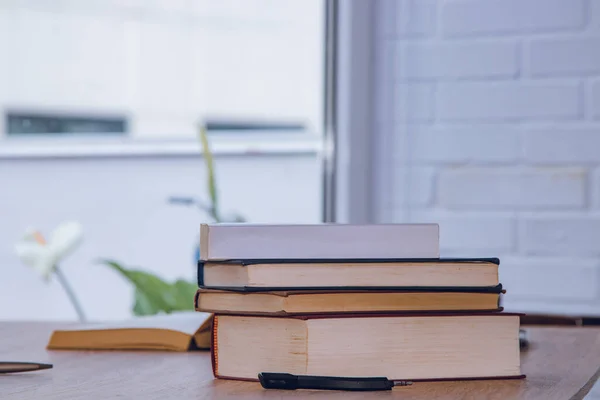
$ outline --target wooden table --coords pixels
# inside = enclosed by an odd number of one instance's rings
[[[530,350],[522,353],[522,370],[528,377],[524,380],[510,380],[416,383],[412,386],[396,388],[390,392],[359,393],[326,391],[287,391],[265,390],[257,383],[219,380],[213,379],[208,352],[184,353],[150,352],[95,352],[45,351],[45,345],[51,330],[64,325],[43,323],[6,323],[0,323],[0,360],[49,362],[55,365],[53,369],[28,373],[0,375],[0,399],[77,399],[124,398],[163,399],[167,398],[186,399],[209,399],[236,398],[245,399],[294,397],[360,399],[367,397],[414,399],[561,399],[580,399],[584,397],[598,377],[600,365],[600,330],[595,328],[528,328],[532,344]]]

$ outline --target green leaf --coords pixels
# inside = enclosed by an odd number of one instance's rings
[[[137,316],[154,315],[166,311],[161,309],[157,302],[153,302],[150,297],[147,296],[141,291],[137,288],[135,288],[134,297],[134,305],[132,311]]]
[[[194,300],[193,300],[198,288],[197,283],[180,279],[175,282],[173,286],[174,290],[177,295],[177,310],[194,310]]]
[[[196,285],[181,279],[172,284],[166,282],[157,276],[150,273],[138,270],[128,269],[114,261],[108,260],[103,260],[102,262],[117,271],[133,285],[135,289],[133,311],[135,315],[153,315],[160,312],[169,313],[174,311],[189,310],[193,310],[193,297],[196,291]]]
[[[205,128],[203,126],[200,130],[200,138],[202,145],[202,149],[204,157],[206,163],[208,178],[208,186],[209,194],[212,206],[211,215],[216,222],[220,222],[220,217],[218,203],[218,196],[215,177],[214,165],[212,153],[209,144],[208,139]]]

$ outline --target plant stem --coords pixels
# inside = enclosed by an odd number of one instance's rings
[[[55,268],[55,273],[59,282],[65,291],[71,302],[79,318],[80,322],[86,322],[86,318],[82,308],[75,294],[67,280],[65,276],[57,265]]]

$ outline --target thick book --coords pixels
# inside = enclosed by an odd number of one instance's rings
[[[214,315],[211,353],[214,377],[225,379],[256,380],[260,372],[277,372],[304,375],[357,377],[383,376],[393,380],[438,380],[463,379],[521,378],[519,338],[519,314],[499,313],[486,313],[466,315],[441,314],[407,315],[385,315],[379,314],[363,315],[275,317]]]
[[[459,315],[448,314],[382,315],[271,317],[215,315],[213,326],[213,371],[217,378],[256,380],[259,372],[285,372],[294,374],[357,377],[383,376],[396,380],[478,379],[498,377],[510,378],[521,377],[519,345],[519,315],[506,313]]]
[[[389,258],[394,257],[439,258],[439,224],[388,224],[366,225],[336,224],[288,225],[246,224],[221,224],[202,224],[200,230],[200,259],[206,260],[250,259],[263,258],[269,259],[293,258]]]
[[[341,287],[491,287],[499,285],[499,275],[498,271],[500,262],[498,258],[454,258],[420,259],[413,258],[357,259],[341,258],[337,259],[257,259],[198,261],[198,285],[202,287],[228,289],[235,288],[289,288],[312,287],[330,288]]]
[[[492,291],[444,291],[436,292],[412,290],[378,291],[366,290],[358,291],[336,290],[325,291],[311,290],[275,291],[267,292],[244,292],[228,291],[200,288],[195,297],[195,307],[197,311],[222,314],[275,315],[360,313],[389,312],[474,311],[487,311],[494,312],[501,311],[499,304],[499,294]]]
[[[102,324],[87,324],[65,329],[55,330],[52,334],[47,345],[47,349],[52,350],[146,350],[185,351],[210,348],[212,332],[211,328],[212,320],[212,313],[193,312],[180,312],[172,314],[140,317],[124,321],[118,321]]]

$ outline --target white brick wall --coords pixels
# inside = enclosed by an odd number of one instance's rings
[[[377,0],[376,87],[376,141],[386,144],[377,148],[378,167],[385,177],[376,182],[386,197],[378,200],[381,221],[435,221],[441,224],[441,254],[451,256],[487,255],[501,257],[501,276],[507,290],[506,305],[515,310],[600,315],[600,0]]]
[[[536,216],[527,216],[520,219],[519,240],[521,247],[521,253],[534,255],[579,256],[600,256],[600,218],[584,214],[559,216],[547,215],[542,215]]]
[[[586,4],[585,0],[456,0],[445,2],[441,1],[437,2],[441,9],[441,21],[443,32],[448,35],[506,34],[541,32],[549,32],[567,30],[575,30],[581,28],[585,23]]]
[[[431,105],[434,100],[435,85],[431,83],[398,83],[394,89],[395,91],[394,98],[396,106],[394,110],[397,119],[411,121],[432,121],[434,111]]]
[[[435,110],[439,119],[448,121],[459,120],[486,121],[576,119],[582,114],[581,99],[582,95],[579,81],[525,81],[510,80],[505,81],[442,83],[438,84],[437,96],[435,103]]]
[[[596,258],[540,257],[506,256],[501,261],[500,278],[507,290],[505,299],[520,299],[534,301],[554,302],[558,301],[565,302],[593,302],[596,298],[595,294],[600,290],[600,267],[599,262]],[[561,290],[548,290],[548,286],[561,288]],[[515,302],[509,300],[509,304]]]
[[[514,77],[518,71],[518,52],[517,41],[513,40],[506,41],[488,40],[476,41],[427,44],[417,43],[401,43],[396,51],[398,59],[399,68],[397,70],[399,77],[407,80],[428,79],[438,79],[473,78]]]
[[[590,27],[592,30],[596,30],[600,29],[600,1],[598,0],[591,0],[590,9]]]
[[[525,161],[532,164],[597,164],[599,156],[598,152],[600,148],[600,130],[596,128],[562,127],[551,127],[553,128],[531,129],[523,133],[523,144],[522,148]]]
[[[440,247],[442,252],[449,256],[461,256],[466,250],[471,254],[478,254],[482,256],[499,253],[503,254],[512,252],[515,248],[516,238],[516,220],[513,214],[509,212],[499,212],[489,213],[473,212],[457,213],[439,210],[419,209],[412,212],[410,216],[412,222],[437,222],[443,226],[443,234],[440,239]]]
[[[511,168],[487,167],[465,168],[447,168],[441,171],[438,180],[438,198],[439,203],[450,209],[506,209],[523,210],[557,208],[580,208],[585,205],[585,191],[586,175],[584,170],[579,168]]]
[[[411,154],[414,160],[421,163],[440,164],[479,163],[483,164],[496,163],[513,163],[517,161],[521,153],[519,131],[512,126],[490,125],[438,126],[420,124],[422,125],[412,125],[406,129],[413,131],[413,139],[411,149]],[[397,147],[396,151],[400,153],[402,149]],[[490,151],[491,147],[495,151]]]
[[[600,209],[600,170],[596,169],[593,174],[590,178],[590,187],[591,185],[590,194],[590,204],[593,209]]]
[[[426,167],[406,168],[400,167],[396,169],[394,176],[396,180],[393,185],[394,191],[394,197],[391,199],[393,207],[402,207],[406,204],[420,206],[429,206],[433,203],[433,198],[436,169],[432,167]]]
[[[577,37],[556,37],[536,39],[531,40],[525,54],[528,60],[530,72],[533,76],[562,75],[594,74],[600,72],[600,37]]]
[[[391,3],[390,14],[393,18],[392,27],[392,34],[396,34],[401,37],[419,37],[430,36],[434,34],[436,30],[437,4],[437,0],[390,0],[386,2]]]

